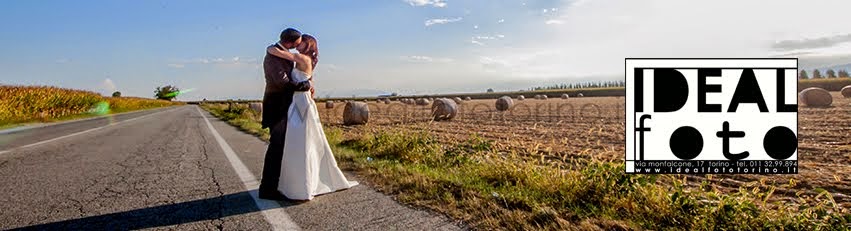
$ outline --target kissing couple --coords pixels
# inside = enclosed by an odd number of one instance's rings
[[[287,28],[281,32],[279,42],[268,47],[263,65],[266,83],[262,106],[262,128],[270,128],[270,140],[265,156],[259,193],[259,198],[271,200],[312,200],[314,196],[345,189],[358,185],[356,181],[348,181],[338,166],[324,132],[313,96],[313,76],[318,60],[319,52],[316,38],[292,28]],[[299,53],[289,52],[294,47]]]

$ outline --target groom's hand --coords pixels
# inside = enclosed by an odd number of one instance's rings
[[[295,91],[308,91],[312,89],[312,83],[309,81],[301,81],[303,82],[296,83],[295,86]]]

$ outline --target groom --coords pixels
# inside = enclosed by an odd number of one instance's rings
[[[292,101],[293,96],[295,91],[310,91],[312,87],[309,81],[305,81],[296,83],[289,80],[294,66],[294,62],[267,53],[263,63],[266,85],[263,100],[263,112],[261,124],[263,128],[270,128],[270,138],[268,148],[265,156],[261,182],[259,188],[259,198],[273,200],[287,200],[284,196],[277,190],[284,147],[284,142],[287,126],[287,113]],[[301,42],[301,32],[292,28],[288,28],[280,33],[280,40],[275,46],[283,50],[287,50],[297,47]]]

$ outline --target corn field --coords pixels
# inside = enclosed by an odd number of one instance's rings
[[[139,98],[126,98],[104,97],[94,92],[46,86],[16,86],[0,85],[0,125],[30,122],[45,122],[60,119],[65,117],[89,114],[104,114],[173,105],[177,103],[167,101]]]

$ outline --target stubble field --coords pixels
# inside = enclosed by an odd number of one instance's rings
[[[389,130],[422,131],[437,137],[440,143],[450,146],[474,137],[493,141],[493,148],[507,159],[525,160],[562,169],[580,169],[592,160],[622,162],[624,157],[624,97],[575,97],[567,99],[553,99],[541,100],[528,98],[522,101],[515,99],[512,110],[505,112],[497,111],[494,105],[495,100],[480,100],[462,101],[456,118],[450,121],[431,121],[431,106],[408,105],[395,100],[389,103],[369,101],[370,119],[366,126],[342,126],[343,103],[337,103],[334,108],[326,108],[324,103],[317,103],[324,125],[342,130],[344,137],[350,138]],[[851,99],[844,98],[836,92],[832,92],[834,99],[833,106],[828,108],[799,107],[799,175],[681,175],[689,185],[696,186],[709,183],[711,187],[730,192],[746,188],[772,188],[774,196],[769,200],[780,200],[791,203],[811,201],[817,198],[835,200],[837,207],[851,208],[851,130]]]

